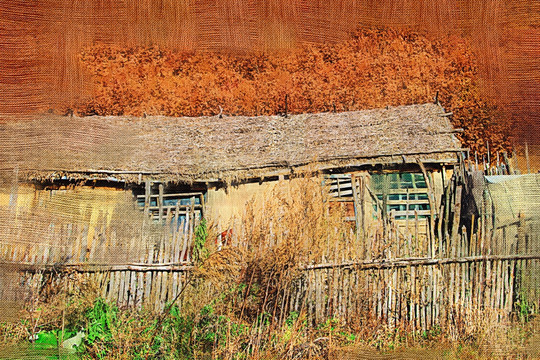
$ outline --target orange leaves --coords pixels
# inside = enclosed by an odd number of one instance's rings
[[[463,141],[474,150],[485,151],[484,140],[489,139],[491,148],[502,148],[508,145],[504,127],[494,125],[495,110],[479,98],[476,76],[477,70],[469,45],[459,38],[431,39],[415,32],[386,29],[360,29],[350,40],[330,45],[307,45],[292,51],[277,53],[258,53],[235,55],[203,52],[199,53],[174,52],[154,47],[125,49],[107,46],[96,46],[82,51],[80,61],[96,80],[96,90],[93,97],[77,107],[76,111],[81,114],[120,115],[150,115],[189,116],[216,115],[222,107],[225,115],[251,115],[274,114],[285,111],[285,96],[290,113],[357,110],[395,105],[431,102],[438,91],[442,105],[455,113],[454,120],[457,126],[464,128]]]

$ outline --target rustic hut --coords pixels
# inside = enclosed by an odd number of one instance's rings
[[[427,217],[438,211],[444,188],[458,159],[461,148],[444,110],[436,104],[424,104],[354,112],[293,115],[289,116],[176,118],[158,117],[135,118],[117,117],[102,117],[70,118],[54,116],[44,116],[17,122],[5,117],[0,125],[2,176],[11,191],[13,181],[29,183],[37,190],[61,190],[83,186],[101,189],[118,189],[134,193],[138,204],[156,219],[162,218],[179,205],[182,211],[189,206],[193,196],[196,209],[205,210],[224,225],[237,209],[241,209],[247,194],[258,192],[265,183],[307,171],[326,175],[333,195],[365,215],[374,209],[386,217],[391,211],[398,220],[414,215]],[[354,190],[352,174],[370,174],[370,192],[360,199]],[[18,194],[4,191],[4,202],[12,205]],[[100,202],[103,197],[88,193],[89,202]],[[434,197],[428,197],[428,190],[433,191]]]
[[[0,216],[5,220],[0,223],[1,258],[23,266],[61,262],[65,264],[105,263],[113,270],[115,265],[176,264],[189,261],[193,230],[201,217],[210,218],[223,232],[229,229],[249,198],[261,192],[273,183],[306,173],[321,177],[336,203],[348,209],[348,218],[356,224],[358,236],[373,222],[390,218],[404,226],[413,222],[427,238],[443,230],[451,220],[445,206],[449,204],[447,190],[454,168],[459,164],[461,148],[445,111],[437,104],[422,104],[352,112],[250,117],[236,116],[189,118],[152,117],[69,117],[45,115],[23,120],[7,117],[0,118]],[[135,293],[133,302],[151,291],[142,285]],[[162,227],[163,223],[170,224],[165,235],[147,230]],[[131,281],[141,280],[143,275],[135,274]],[[123,281],[113,286],[125,286]]]

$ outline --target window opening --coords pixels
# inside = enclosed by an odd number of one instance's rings
[[[391,173],[387,174],[371,174],[371,186],[376,196],[380,200],[379,204],[374,203],[374,214],[378,214],[382,210],[384,216],[393,214],[395,219],[402,220],[407,218],[411,219],[415,217],[415,211],[419,218],[427,218],[430,214],[429,202],[426,182],[422,173]],[[382,203],[382,209],[378,208]]]
[[[332,198],[342,198],[352,202],[353,196],[351,178],[351,174],[333,174],[327,176],[325,180],[325,184],[329,185],[329,193]]]
[[[185,225],[185,221],[188,217],[192,220],[198,221],[202,219],[205,200],[205,190],[193,191],[193,189],[182,186],[163,186],[162,190],[160,195],[160,183],[154,181],[149,188],[150,192],[147,195],[144,187],[136,190],[136,201],[137,205],[141,211],[145,211],[147,205],[148,216],[156,223],[164,223],[170,215],[171,226],[178,226]],[[149,203],[146,205],[147,198]]]

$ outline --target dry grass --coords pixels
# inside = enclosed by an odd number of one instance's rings
[[[534,339],[538,332],[538,324],[498,323],[495,313],[473,309],[454,323],[421,332],[404,323],[390,325],[364,307],[351,319],[342,320],[330,317],[314,324],[303,309],[296,313],[284,311],[283,302],[294,281],[300,277],[302,265],[324,262],[337,262],[355,257],[356,238],[349,224],[343,221],[342,208],[328,206],[328,198],[318,177],[299,177],[286,182],[280,182],[261,197],[250,201],[237,228],[232,229],[240,245],[216,252],[212,244],[217,232],[210,225],[207,238],[208,256],[204,256],[176,307],[166,316],[143,310],[120,309],[111,326],[109,339],[88,345],[86,356],[108,359],[128,359],[136,357],[164,358],[275,359],[360,359],[368,355],[382,359],[433,356],[447,358],[489,359],[504,356],[516,359],[523,350],[534,355]],[[95,304],[98,288],[84,277],[76,274],[68,274],[60,278],[45,277],[40,291],[33,293],[27,305],[26,322],[15,325],[2,325],[0,334],[4,343],[25,339],[37,330],[88,327],[87,311]]]
[[[269,313],[273,322],[281,323],[287,315],[281,313],[283,298],[290,289],[294,280],[300,276],[300,266],[337,260],[339,255],[346,259],[351,256],[350,250],[354,248],[355,237],[350,224],[345,222],[342,210],[336,207],[329,208],[327,194],[321,186],[321,177],[306,177],[280,182],[260,199],[249,202],[241,222],[239,242],[245,244],[244,253],[245,268],[240,281],[247,284],[246,295],[256,286],[258,294],[257,301],[243,303],[241,312],[247,314],[252,320],[257,314]]]

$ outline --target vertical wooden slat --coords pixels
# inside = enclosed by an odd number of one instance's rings
[[[124,306],[127,301],[126,295],[127,289],[129,283],[126,278],[128,275],[128,271],[121,271],[117,273],[117,274],[119,281],[119,283],[117,291],[114,295],[119,306]]]
[[[145,181],[145,199],[144,210],[145,220],[149,215],[149,211],[151,196],[151,183],[148,179],[146,180]]]
[[[152,279],[153,281],[152,276],[153,275],[152,271],[147,271],[145,274],[145,288],[143,298],[145,303],[150,303],[151,301]],[[147,258],[147,263],[149,264],[153,263],[154,253],[154,247],[155,245],[151,243],[148,249]]]
[[[190,213],[186,211],[186,214],[183,225],[183,242],[181,255],[180,257],[181,261],[185,261],[186,260],[188,256],[187,257],[189,238],[189,233]]]
[[[416,297],[416,266],[411,266],[410,269],[410,277],[409,286],[410,292],[409,315],[409,322],[414,326],[412,327],[416,329],[416,323],[415,306],[417,300]]]
[[[515,276],[516,260],[512,260],[508,263],[510,263],[509,286],[508,296],[507,298],[506,309],[507,313],[510,313],[513,309],[514,290],[515,286]]]
[[[420,301],[421,299],[420,311],[421,327],[423,331],[427,331],[427,322],[426,295],[426,279],[425,268],[422,268],[420,281]]]
[[[142,306],[142,304],[144,299],[144,295],[145,281],[144,283],[145,278],[144,273],[140,272],[137,274],[136,293],[134,303],[134,305],[138,306]]]
[[[503,286],[501,290],[501,294],[500,307],[502,311],[503,311],[505,316],[509,314],[506,313],[507,303],[507,299],[509,291],[509,275],[510,261],[503,261],[502,264],[502,274]]]
[[[486,270],[486,276],[485,280],[486,282],[486,286],[484,300],[486,304],[486,308],[492,308],[492,302],[493,298],[492,293],[493,285],[492,270],[492,266],[493,262],[488,260],[485,262]]]

